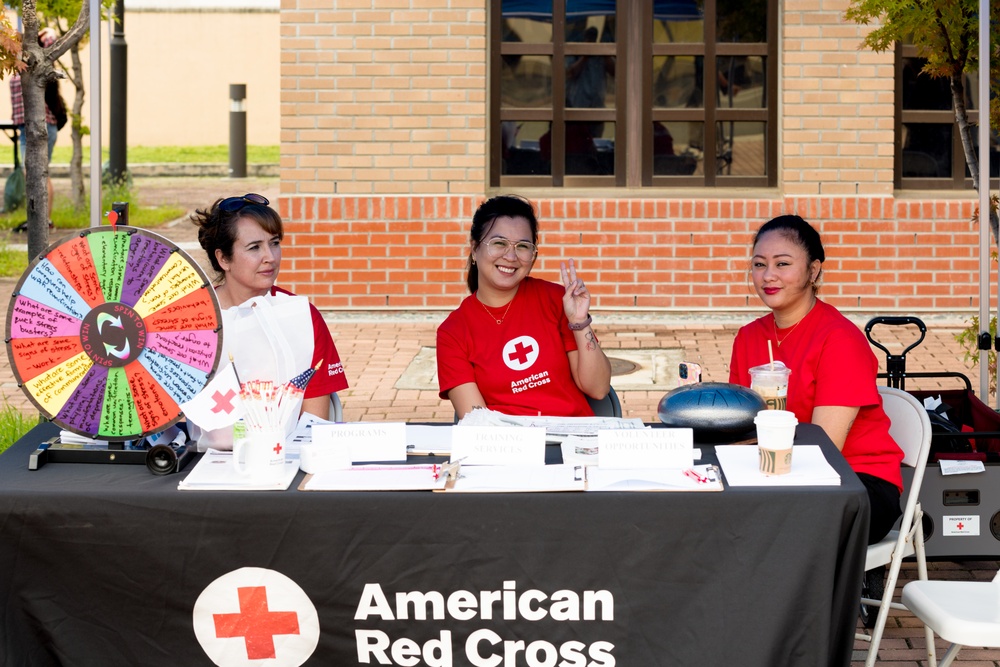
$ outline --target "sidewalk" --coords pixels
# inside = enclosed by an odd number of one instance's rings
[[[453,408],[438,397],[433,360],[436,327],[447,313],[377,313],[334,312],[325,314],[344,364],[350,388],[340,394],[348,421],[453,421]],[[615,368],[613,380],[626,416],[655,422],[658,401],[676,385],[677,362],[694,361],[704,367],[704,381],[727,381],[730,350],[737,329],[750,318],[717,316],[699,319],[674,317],[660,314],[622,316],[596,310],[594,327]],[[277,179],[167,178],[135,180],[141,203],[173,203],[192,209],[208,205],[219,197],[255,191],[277,200],[279,187]],[[961,318],[927,318],[927,339],[907,356],[907,371],[959,371],[968,375],[978,393],[978,368],[970,369],[963,362],[964,353],[953,338],[965,326]],[[881,664],[914,667],[922,663],[923,629],[912,617],[892,614],[880,649]],[[996,572],[998,562],[931,563],[931,578],[990,580]],[[156,229],[205,265],[205,256],[198,247],[196,229],[184,218]],[[30,411],[31,405],[18,388],[6,358],[0,366],[0,394],[10,403]],[[964,649],[955,665],[1000,665],[1000,650]],[[881,329],[879,338],[897,355],[912,339],[909,329]],[[915,567],[905,565],[899,587],[915,575]],[[855,665],[862,665],[867,644],[858,642]],[[949,382],[921,382],[913,387],[956,386]],[[8,295],[14,289],[15,278],[0,282]],[[9,299],[0,299],[0,314],[5,322]],[[57,178],[57,191],[69,185]],[[884,354],[875,350],[884,370]],[[941,643],[938,656],[947,648]]]

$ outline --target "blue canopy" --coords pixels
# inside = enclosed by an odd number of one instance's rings
[[[531,18],[551,21],[552,9],[552,0],[502,0],[502,15],[506,18]],[[703,14],[695,0],[654,0],[654,18],[662,20],[693,20],[702,18]],[[616,11],[616,0],[566,0],[566,10],[567,18],[572,19],[598,15],[614,15]]]

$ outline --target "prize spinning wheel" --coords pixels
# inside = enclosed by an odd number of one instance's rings
[[[183,416],[179,404],[192,399],[215,373],[221,348],[221,315],[215,293],[202,269],[176,245],[155,233],[130,227],[99,226],[53,244],[31,264],[18,283],[9,306],[6,327],[7,351],[17,382],[44,416],[75,433],[110,441],[132,440],[167,428]]]

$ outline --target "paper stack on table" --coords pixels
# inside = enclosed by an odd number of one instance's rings
[[[460,420],[459,424],[465,426],[508,426],[541,427],[546,429],[546,440],[553,442],[560,442],[571,435],[596,438],[599,429],[640,429],[647,428],[640,418],[629,419],[609,417],[559,417],[537,416],[511,416],[484,408],[476,408]]]
[[[759,471],[758,447],[746,445],[721,445],[716,447],[715,451],[729,486],[840,486],[841,478],[826,459],[820,447],[816,445],[797,445],[793,447],[791,472],[787,474],[770,476],[765,475]]]
[[[233,463],[232,452],[209,449],[185,477],[178,484],[179,490],[284,490],[288,488],[298,471],[299,463],[297,458],[286,460],[284,474],[280,481],[267,484],[252,482],[238,473]]]

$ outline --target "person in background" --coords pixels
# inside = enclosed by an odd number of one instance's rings
[[[343,367],[329,329],[318,310],[304,298],[275,286],[281,268],[283,229],[282,220],[264,196],[252,193],[217,200],[210,208],[196,211],[194,218],[200,243],[219,278],[214,283],[223,318],[223,364],[230,353],[235,352],[234,363],[241,380],[256,379],[286,380],[310,367],[320,366],[306,387],[302,411],[327,419],[333,394],[348,387]],[[250,371],[255,368],[281,367],[282,360],[258,359],[259,354],[249,352],[251,341],[241,340],[239,327],[247,321],[258,327],[255,317],[265,310],[274,318],[281,314],[281,320],[262,322],[255,331],[266,331],[275,341],[269,341],[273,356],[294,356],[284,378],[260,377]],[[196,428],[199,448],[231,446],[233,433],[203,432]],[[266,307],[257,308],[260,299],[266,300]]]
[[[45,112],[48,135],[48,161],[50,162],[59,131],[65,124],[68,118],[66,107],[60,94],[58,81],[52,81],[47,84],[45,92]],[[22,159],[26,154],[26,141],[23,92],[21,77],[15,74],[10,79],[10,88],[12,111],[12,122],[17,128],[20,138],[20,147]],[[57,37],[55,32],[52,28],[46,27],[40,30],[38,34],[39,44],[46,48],[52,45]],[[49,228],[53,227],[51,216],[53,206],[54,190],[52,181],[50,176],[47,183]]]
[[[740,329],[733,344],[729,382],[750,387],[750,367],[770,363],[769,341],[775,357],[791,369],[786,407],[801,421],[821,426],[866,487],[871,507],[869,545],[884,538],[901,514],[899,499],[903,487],[900,467],[904,454],[889,433],[890,421],[883,409],[876,382],[878,362],[860,329],[833,307],[816,298],[826,255],[818,232],[798,215],[783,215],[763,224],[754,238],[750,271],[753,288],[771,312]]]
[[[467,283],[471,294],[437,329],[437,365],[441,398],[450,400],[460,418],[478,405],[511,415],[593,416],[587,397],[602,399],[610,392],[611,366],[591,327],[590,293],[577,275],[573,259],[560,265],[563,286],[529,277],[537,254],[538,224],[532,204],[519,196],[500,195],[483,202],[472,219]]]

